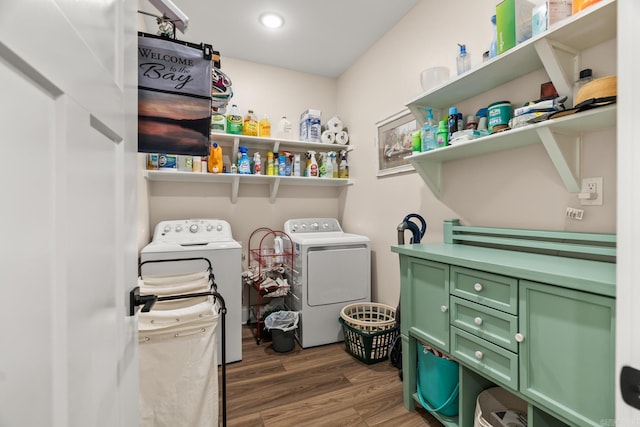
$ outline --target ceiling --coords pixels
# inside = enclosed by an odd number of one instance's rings
[[[224,1],[202,0],[172,0],[173,4],[189,18],[188,26],[184,34],[178,31],[175,38],[195,43],[208,43],[221,53],[223,71],[225,57],[234,58],[333,78],[338,77],[421,0],[238,0]],[[277,30],[266,29],[257,20],[263,12],[275,12],[284,17],[285,26]],[[142,15],[149,33],[157,33],[157,25],[154,18]],[[139,10],[159,14],[158,10],[146,0],[139,0]]]

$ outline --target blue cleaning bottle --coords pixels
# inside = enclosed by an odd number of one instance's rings
[[[422,131],[422,151],[428,151],[437,148],[437,143],[436,136],[438,125],[436,121],[434,120],[432,110],[430,109],[426,109],[426,120],[423,126]]]
[[[240,147],[239,146],[241,155],[240,158],[238,168],[238,173],[241,174],[251,174],[251,163],[249,158],[247,154],[248,148],[243,146],[244,147]]]

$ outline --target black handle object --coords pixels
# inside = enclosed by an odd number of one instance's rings
[[[143,305],[142,312],[149,312],[158,299],[158,296],[154,295],[149,295],[141,296],[139,286],[135,286],[130,292],[129,307],[129,316],[133,316],[137,313],[139,305]]]
[[[420,231],[415,223],[409,221],[405,221],[398,225],[397,229],[398,233],[398,244],[400,245],[405,244],[404,231],[408,229],[412,234],[412,238],[410,243],[420,243]]]
[[[621,371],[620,376],[620,387],[622,396],[625,403],[637,409],[640,409],[640,371],[630,366],[624,366]]]
[[[413,213],[408,215],[404,218],[403,222],[406,222],[412,224],[414,223],[410,220],[413,218],[417,219],[420,223],[419,236],[419,238],[414,238],[413,244],[414,243],[420,243],[421,238],[426,234],[427,225],[426,222],[423,217],[417,214]]]

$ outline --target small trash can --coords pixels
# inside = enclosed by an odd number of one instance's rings
[[[294,347],[294,333],[298,323],[299,313],[294,311],[279,311],[272,313],[266,317],[264,322],[265,326],[272,334],[272,347],[277,352],[290,352]]]

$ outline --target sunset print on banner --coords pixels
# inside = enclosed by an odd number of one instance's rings
[[[203,56],[203,49],[189,46],[172,40],[145,36],[139,36],[138,41],[138,152],[195,155],[207,155],[209,148],[209,134],[211,115],[211,59]]]

